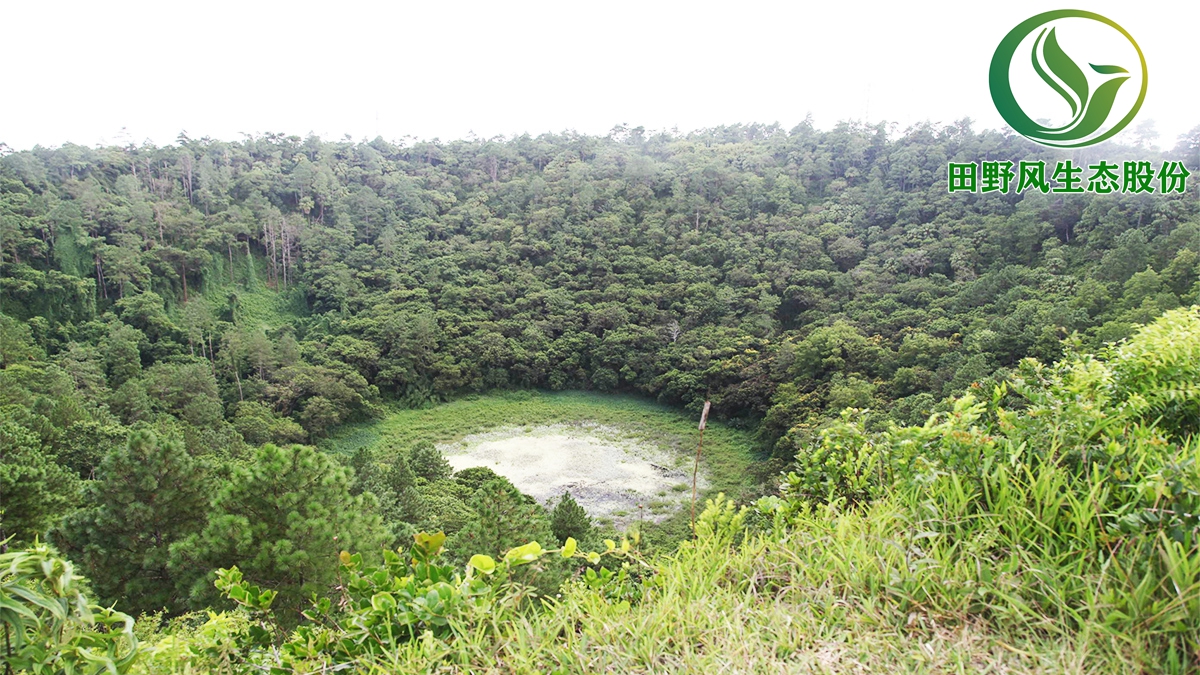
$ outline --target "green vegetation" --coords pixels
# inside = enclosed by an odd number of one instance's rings
[[[91,505],[72,514],[63,525],[65,552],[91,570],[95,594],[110,603],[119,602],[127,612],[154,612],[166,607],[183,607],[190,586],[202,573],[173,564],[171,547],[179,545],[201,528],[213,485],[210,468],[188,455],[180,442],[160,441],[153,432],[143,430],[131,434],[127,447],[108,454],[98,471],[100,478],[89,482],[85,502]]]
[[[16,672],[51,673],[127,673],[139,656],[138,644],[133,632],[133,620],[127,615],[90,603],[84,593],[82,578],[75,574],[72,564],[57,557],[46,545],[35,545],[26,550],[0,553],[0,622],[4,630],[2,660],[6,674]]]
[[[946,160],[1055,159],[1056,153],[965,123],[890,133],[886,126],[731,126],[682,135],[621,128],[604,137],[565,135],[402,145],[269,135],[232,143],[181,136],[176,146],[36,149],[0,155],[0,611],[5,669],[47,672],[624,671],[826,670],[1188,672],[1200,667],[1200,204],[1193,194],[947,194]],[[552,511],[485,469],[454,473],[434,445],[497,427],[598,423],[682,457],[696,447],[696,414],[706,399],[714,405],[704,450],[712,491],[693,538],[677,514],[673,527],[617,532],[563,501]],[[1169,151],[1106,147],[1104,159],[1181,160],[1200,167],[1200,130]]]
[[[446,535],[417,534],[407,553],[384,551],[382,565],[343,551],[335,598],[316,596],[303,624],[293,629],[275,607],[276,591],[245,580],[239,568],[220,569],[216,585],[242,609],[209,616],[199,625],[174,624],[143,636],[140,648],[130,635],[99,633],[91,637],[123,671],[134,648],[145,656],[133,665],[135,672],[255,671],[263,667],[313,673],[349,665],[357,672],[533,672],[774,670],[866,668],[926,672],[1001,670],[1028,672],[1189,672],[1200,662],[1200,547],[1196,541],[1200,497],[1200,307],[1171,311],[1124,342],[1096,354],[1077,352],[1050,366],[1028,359],[1010,383],[995,387],[986,401],[965,395],[921,425],[872,432],[853,413],[827,428],[808,454],[824,458],[840,447],[850,462],[798,463],[780,497],[768,496],[740,509],[722,496],[709,500],[697,523],[696,539],[649,560],[638,554],[636,536],[591,552],[570,537],[560,549],[479,539],[514,523],[497,512],[530,509],[502,480],[490,480],[477,494],[480,525],[469,536],[504,555],[456,553],[459,565],[444,565],[439,558]],[[6,619],[32,636],[40,627],[26,608],[38,605],[22,573],[2,587]],[[530,604],[531,586],[565,565],[585,572],[539,606]],[[41,638],[51,653],[69,652],[70,644]],[[44,548],[16,555],[48,557]],[[43,569],[69,569],[60,560]]]
[[[405,669],[431,657],[471,668],[490,668],[499,653],[502,669],[641,670],[668,667],[699,671],[733,663],[766,670],[806,661],[813,666],[884,665],[918,671],[995,667],[1022,670],[1183,671],[1193,663],[1200,636],[1200,561],[1195,532],[1200,503],[1200,448],[1195,444],[1200,396],[1192,385],[1200,375],[1200,310],[1173,312],[1105,355],[1074,355],[1049,368],[1030,361],[1014,384],[1015,397],[999,387],[989,403],[964,398],[922,426],[871,433],[852,418],[825,432],[819,452],[858,437],[857,451],[869,449],[875,466],[858,465],[873,487],[854,506],[840,495],[827,502],[796,497],[803,474],[792,473],[784,499],[765,498],[750,513],[710,501],[699,541],[660,561],[645,597],[632,608],[582,585],[531,622],[493,623],[494,632],[466,630],[457,642],[420,644],[378,660],[379,667]],[[1188,411],[1182,428],[1164,411]]]
[[[247,467],[237,469],[214,498],[206,527],[178,546],[172,553],[191,569],[213,570],[236,561],[254,579],[272,589],[283,622],[294,625],[313,594],[322,594],[336,582],[336,571],[327,561],[346,548],[374,553],[388,540],[376,510],[375,498],[369,494],[353,496],[349,492],[350,473],[327,456],[307,446],[278,447],[265,444]],[[204,578],[193,593],[204,599],[211,586],[211,579]]]

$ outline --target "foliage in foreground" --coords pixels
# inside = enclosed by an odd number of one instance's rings
[[[73,566],[44,544],[36,544],[28,549],[0,554],[0,623],[3,627],[2,661],[5,675],[15,672],[31,672],[39,675],[110,673],[114,675],[127,672],[138,656],[138,644],[133,635],[133,619],[122,613],[90,603],[82,591],[83,579],[75,575]]]

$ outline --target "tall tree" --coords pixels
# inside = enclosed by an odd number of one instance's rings
[[[307,446],[278,447],[269,443],[258,450],[249,465],[236,469],[214,499],[211,514],[204,529],[173,550],[173,570],[199,566],[207,571],[237,565],[250,581],[279,592],[274,605],[289,622],[298,622],[313,593],[323,596],[331,592],[336,580],[340,550],[358,551],[369,555],[380,548],[389,538],[377,512],[377,502],[370,494],[350,495],[350,473],[325,454]],[[201,603],[214,600],[207,577],[194,587],[194,595]]]
[[[207,467],[189,455],[182,443],[162,439],[146,430],[131,433],[127,445],[108,454],[97,473],[97,479],[89,483],[86,494],[91,506],[71,516],[61,534],[64,551],[84,564],[95,589],[106,602],[118,602],[129,612],[151,612],[165,609],[172,612],[184,611],[191,585],[200,572],[192,568],[170,568],[170,548],[201,529],[205,525],[211,484]]]
[[[7,546],[31,543],[42,536],[78,503],[79,480],[76,474],[58,463],[45,451],[36,435],[15,422],[5,421],[0,424],[0,550],[7,550]],[[11,536],[13,541],[5,543]]]

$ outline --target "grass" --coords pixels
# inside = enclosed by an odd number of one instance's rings
[[[210,268],[203,270],[203,283],[192,288],[192,297],[205,297],[219,314],[228,311],[230,294],[237,293],[236,319],[238,323],[245,327],[272,331],[289,324],[299,317],[306,316],[309,312],[303,293],[298,286],[291,286],[285,291],[274,289],[266,284],[268,261],[256,256],[247,257],[243,251],[235,251],[234,256],[234,276],[237,281],[230,281],[228,263],[225,257],[217,256],[212,259]],[[174,294],[167,294],[177,321],[184,306],[173,302]]]
[[[658,574],[641,602],[631,605],[610,601],[579,586],[570,586],[545,612],[478,623],[453,642],[416,641],[374,665],[374,672],[584,673],[1136,673],[1157,668],[1136,638],[1116,639],[1102,630],[1072,630],[1046,625],[1036,630],[1004,628],[975,615],[932,612],[910,605],[887,585],[886,575],[901,580],[913,572],[888,550],[909,533],[894,506],[884,503],[867,512],[807,518],[783,536],[756,536],[738,544],[716,538],[685,545],[677,553],[654,560]]]
[[[422,440],[444,443],[455,442],[470,434],[498,428],[591,422],[619,429],[623,437],[652,445],[669,452],[690,470],[698,436],[696,421],[674,409],[638,397],[581,392],[549,392],[523,391],[472,396],[424,409],[392,409],[379,421],[344,425],[322,443],[325,450],[336,453],[350,453],[362,447],[378,444],[403,448]],[[705,434],[702,467],[710,481],[709,493],[723,492],[732,496],[752,495],[756,487],[748,471],[754,460],[752,436],[747,432],[729,428],[715,422],[709,424]]]
[[[955,594],[974,579],[987,556],[967,561],[959,541],[931,544],[923,523],[902,499],[885,499],[860,510],[818,507],[773,524],[758,516],[747,537],[735,527],[720,527],[671,553],[648,558],[655,571],[639,601],[616,601],[578,582],[569,583],[539,611],[531,611],[513,595],[502,594],[467,617],[453,620],[456,637],[442,641],[427,635],[377,657],[363,657],[342,672],[365,673],[636,673],[884,673],[1079,674],[1195,672],[1165,663],[1149,629],[1114,629],[1104,602],[1097,603],[1072,626],[1057,622],[1028,601],[1020,576],[1010,579],[1013,593],[982,598],[985,608],[956,608],[927,600],[914,602],[914,585],[926,585],[931,594]],[[1054,564],[1031,550],[1023,575],[1037,575]],[[140,672],[197,673],[182,662],[157,671],[147,663]],[[1090,570],[1082,575],[1097,588],[1105,586],[1105,571]],[[332,672],[317,668],[293,672]]]
[[[238,304],[237,313],[239,321],[244,325],[261,328],[265,330],[273,330],[290,323],[297,317],[305,315],[307,311],[303,302],[303,297],[292,289],[286,292],[277,292],[263,285],[252,291],[238,290]]]

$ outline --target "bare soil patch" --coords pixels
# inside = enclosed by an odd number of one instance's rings
[[[523,492],[545,503],[569,491],[590,515],[599,519],[611,519],[617,526],[638,520],[659,522],[690,498],[692,464],[686,456],[675,456],[630,437],[617,428],[588,423],[505,428],[467,436],[458,442],[438,446],[455,470],[480,466],[489,468],[508,479]],[[704,488],[708,483],[701,474],[698,486]]]

